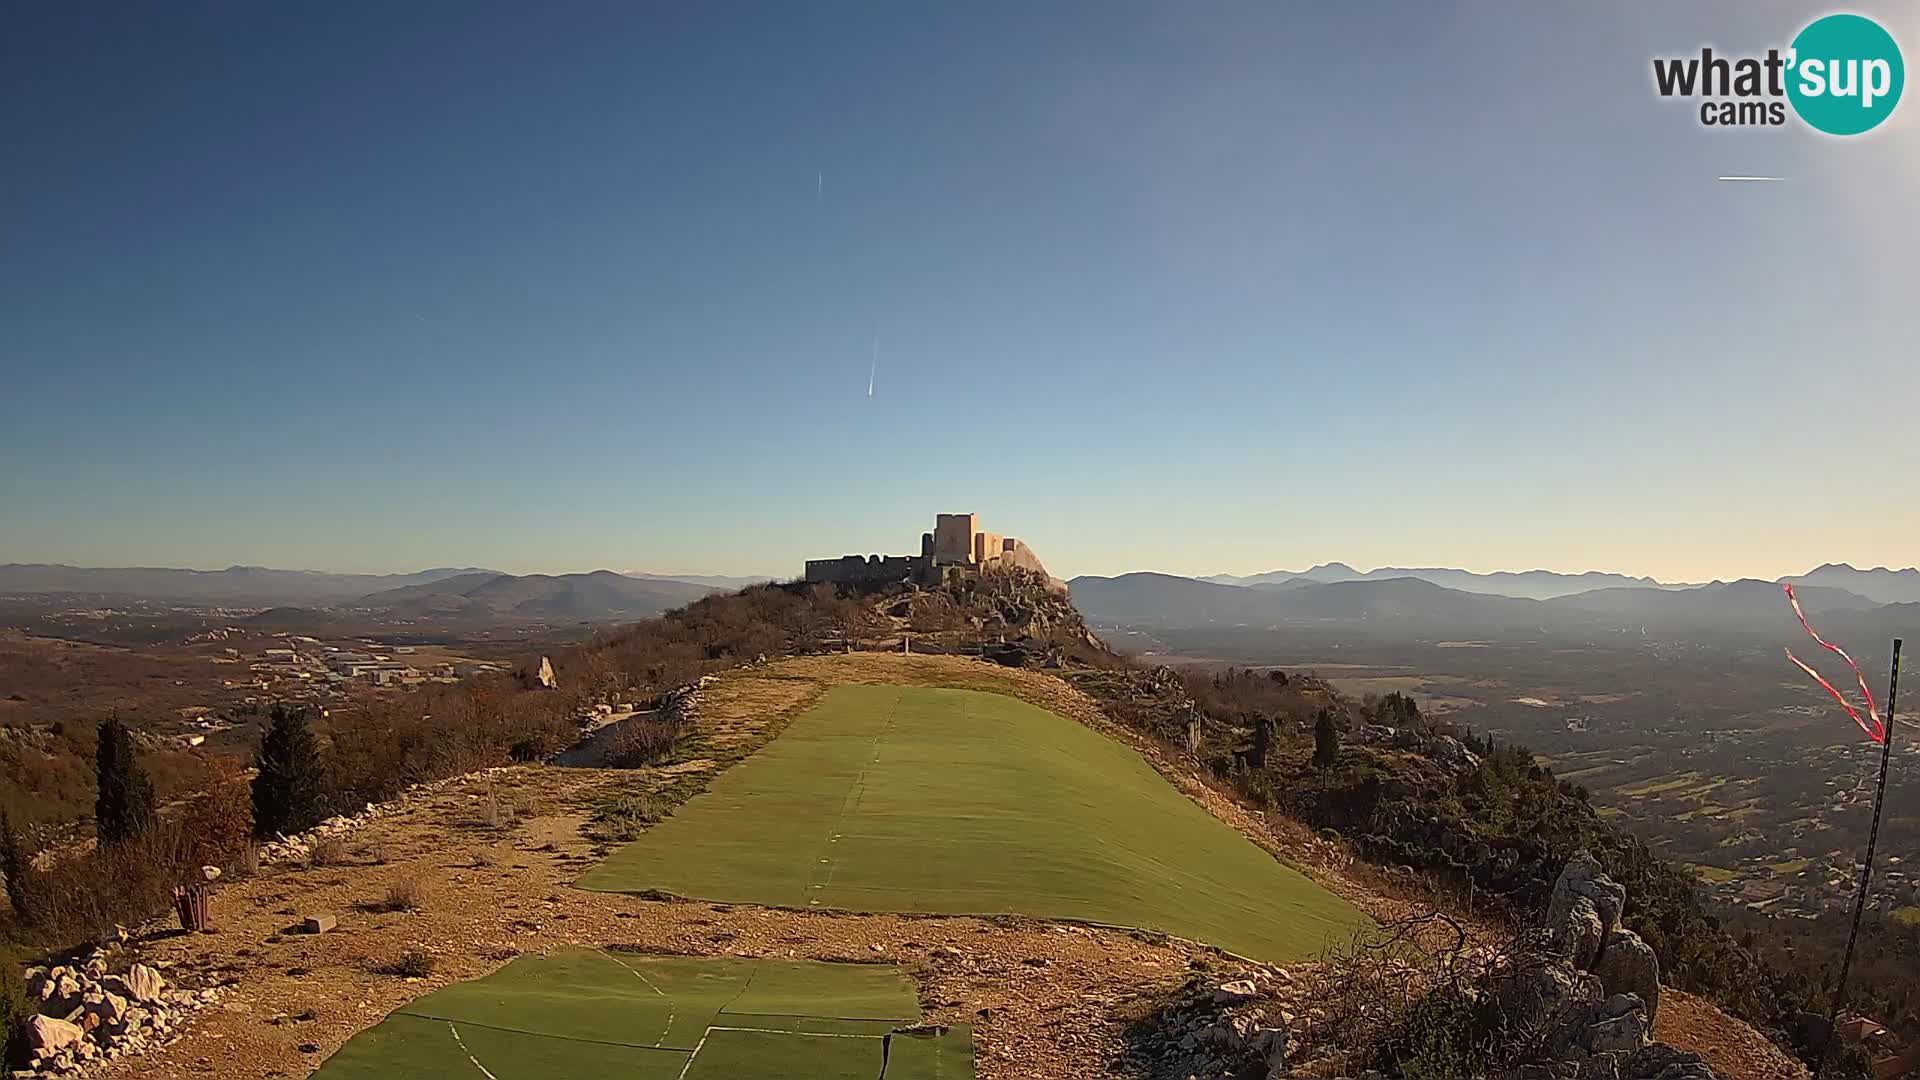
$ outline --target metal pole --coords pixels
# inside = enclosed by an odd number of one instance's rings
[[[1813,1080],[1821,1080],[1838,1034],[1838,1024],[1845,1001],[1846,988],[1869,887],[1889,768],[1894,725],[1898,676],[1902,641],[1896,638],[1893,642],[1892,661],[1887,702],[1887,711],[1882,743],[1883,748],[1868,844],[1855,899],[1851,926],[1834,995],[1828,1031],[1813,1072]]]

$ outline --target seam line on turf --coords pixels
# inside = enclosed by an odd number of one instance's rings
[[[655,1048],[664,1047],[665,1039],[670,1036],[673,1024],[677,1018],[677,1012],[674,1005],[673,999],[669,997],[639,971],[622,961],[610,951],[601,949],[603,955],[631,973],[657,995],[667,1002],[668,1016],[660,1038],[653,1044]]]
[[[868,1034],[790,1031],[788,1030],[714,1025],[706,1029],[709,1034],[716,1031],[731,1032],[763,1033],[797,1037],[812,1037],[881,1040],[885,1038],[886,1033],[878,1034]]]
[[[478,1022],[467,1019],[461,1019],[456,1022],[472,1027],[512,1034],[563,1041],[622,1048],[642,1052],[687,1053],[687,1049],[675,1047],[657,1047],[639,1043],[556,1034],[500,1025]],[[404,1016],[416,1019],[439,1021],[451,1024],[455,1021],[447,1017],[413,1012],[394,1012],[391,1016]]]
[[[453,1022],[449,1021],[447,1026],[456,1043],[474,1067],[489,1080],[499,1080],[499,1078],[478,1061],[461,1038],[457,1028]]]
[[[844,799],[841,811],[831,827],[827,842],[829,846],[839,837],[852,808],[863,798],[868,775],[878,761],[883,741],[897,723],[901,703],[905,695],[905,688],[898,688],[885,722],[873,737],[871,753]],[[837,872],[838,858],[837,853],[832,858],[825,878],[808,889],[808,893],[824,891]],[[810,899],[809,904],[818,902]]]

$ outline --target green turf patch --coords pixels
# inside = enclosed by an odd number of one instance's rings
[[[918,1035],[896,1034],[889,1041],[884,1080],[970,1080],[974,1075],[974,1058],[970,1026],[960,1025],[939,1034]]]
[[[874,1080],[881,1075],[883,1039],[877,1036],[804,1035],[781,1032],[720,1029],[710,1032],[687,1074],[687,1080]]]
[[[705,900],[850,910],[977,914],[1019,913],[1160,930],[1266,960],[1285,962],[1311,955],[1368,923],[1359,911],[1278,861],[1176,791],[1133,751],[1079,724],[1006,696],[970,691],[892,686],[836,686],[764,749],[716,779],[709,789],[585,876],[580,887],[604,891],[660,891]]]
[[[675,1080],[687,1068],[689,1052],[564,1039],[395,1013],[375,1027],[352,1038],[327,1060],[315,1076],[326,1080],[483,1080],[476,1061],[497,1077],[550,1077],[556,1080],[587,1080],[614,1075],[635,1080]]]
[[[520,958],[491,976],[441,989],[414,1002],[348,1042],[314,1074],[321,1080],[370,1080],[395,1077],[589,1080],[615,1075],[641,1080],[718,1080],[833,1080],[880,1077],[890,1032],[917,1023],[920,1011],[914,986],[895,966],[724,958],[659,957],[609,951],[580,951]],[[948,1060],[972,1059],[969,1036],[944,1051]],[[936,1074],[971,1080],[971,1071]]]

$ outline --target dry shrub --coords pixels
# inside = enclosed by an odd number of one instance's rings
[[[425,978],[432,974],[436,966],[434,956],[420,949],[411,949],[403,952],[392,961],[376,966],[372,969],[374,973],[398,977],[415,978]]]
[[[1323,1014],[1302,1039],[1308,1056],[1339,1055],[1356,1067],[1388,1068],[1421,1080],[1465,1080],[1486,1075],[1495,1062],[1510,1060],[1527,1040],[1519,1033],[1509,1032],[1490,1002],[1480,992],[1489,976],[1506,969],[1512,960],[1507,951],[1471,945],[1466,931],[1446,915],[1434,913],[1384,925],[1381,932],[1358,936],[1345,946],[1331,951],[1317,968],[1307,995]]]
[[[637,768],[659,763],[670,756],[681,734],[682,726],[679,722],[661,717],[636,716],[622,722],[610,738],[606,760],[609,766],[615,768]]]
[[[135,926],[173,906],[173,887],[200,879],[199,867],[205,865],[202,845],[176,823],[163,822],[141,837],[119,844],[100,847],[31,872],[26,882],[29,905],[27,924],[33,939],[58,948],[108,938],[116,926]]]
[[[659,809],[646,794],[621,793],[603,801],[595,807],[585,831],[589,838],[605,843],[628,842],[638,838],[647,827],[660,821],[663,816]]]
[[[344,865],[350,862],[348,847],[343,839],[336,837],[328,837],[314,843],[308,852],[308,862],[310,867],[331,867]]]
[[[424,908],[424,889],[420,879],[408,877],[399,879],[390,884],[380,901],[360,905],[362,910],[373,913],[413,912]]]
[[[253,841],[253,810],[249,783],[236,760],[222,757],[210,762],[208,786],[204,793],[190,801],[180,815],[180,827],[194,846],[194,856],[203,865],[213,865],[232,871],[251,853],[258,854]]]

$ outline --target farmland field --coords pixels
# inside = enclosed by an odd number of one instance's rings
[[[1163,931],[1264,960],[1285,962],[1311,955],[1367,924],[1361,912],[1280,862],[1176,791],[1133,751],[1077,723],[1006,696],[974,691],[864,684],[835,687],[759,753],[725,773],[705,792],[583,877],[581,887],[603,891],[662,892],[696,899],[798,908],[962,914],[1017,913]]]

